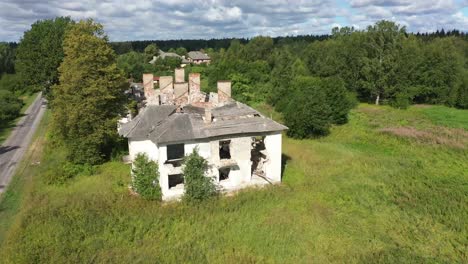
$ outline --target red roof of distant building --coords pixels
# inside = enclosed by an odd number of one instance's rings
[[[153,81],[159,81],[160,77],[158,76],[154,76],[153,79]]]

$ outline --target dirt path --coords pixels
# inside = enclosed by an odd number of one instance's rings
[[[42,93],[40,93],[35,100],[27,110],[24,117],[22,117],[6,141],[0,147],[0,193],[4,192],[16,170],[17,166],[22,159],[31,141],[33,135],[36,130],[45,111],[46,107],[44,99],[42,97]]]

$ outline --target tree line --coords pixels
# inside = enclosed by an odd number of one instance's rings
[[[381,21],[363,30],[345,27],[333,29],[330,35],[313,37],[308,36],[273,38],[260,36],[247,40],[223,40],[211,47],[205,42],[203,47],[209,47],[212,63],[205,67],[188,65],[188,71],[203,70],[205,90],[215,92],[217,80],[228,79],[233,81],[232,91],[234,99],[250,104],[266,102],[282,113],[290,136],[301,138],[327,134],[332,125],[346,123],[349,110],[360,101],[404,108],[414,103],[444,104],[461,108],[468,108],[468,43],[464,34],[451,33],[429,38],[407,33],[405,28],[390,21]],[[65,16],[53,19],[36,21],[24,35],[16,48],[10,44],[0,45],[2,77],[0,83],[3,90],[7,90],[10,97],[2,100],[13,106],[18,103],[16,95],[23,92],[43,91],[49,100],[52,113],[55,138],[67,146],[70,162],[96,164],[109,158],[120,140],[116,133],[117,119],[124,114],[128,100],[123,96],[127,78],[140,78],[143,72],[168,74],[180,64],[180,59],[157,60],[152,65],[148,61],[156,56],[160,48],[168,48],[159,42],[152,41],[139,52],[135,50],[119,55],[105,33],[102,25],[90,20],[75,22]],[[171,49],[181,54],[201,46],[186,46],[181,42]]]
[[[429,38],[407,33],[406,28],[390,21],[380,21],[364,30],[346,27],[333,29],[330,37],[321,41],[306,42],[298,41],[280,45],[268,37],[257,37],[244,44],[238,41],[233,41],[228,49],[223,49],[212,54],[213,62],[205,71],[208,75],[209,88],[215,90],[216,80],[229,79],[233,80],[233,95],[235,99],[248,103],[267,102],[284,114],[286,125],[290,126],[289,135],[301,138],[327,134],[331,125],[346,122],[348,111],[358,102],[385,104],[400,108],[405,108],[412,104],[443,104],[464,109],[468,108],[468,42],[464,34],[446,34]]]

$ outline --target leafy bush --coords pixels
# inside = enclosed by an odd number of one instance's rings
[[[159,184],[159,174],[158,165],[153,161],[149,160],[148,156],[141,153],[137,155],[135,160],[133,164],[132,174],[132,186],[133,190],[139,194],[143,198],[149,200],[161,200],[162,193]]]
[[[15,96],[12,92],[5,90],[0,90],[0,123],[2,124],[7,121],[9,121],[19,116],[20,111],[22,106],[23,106],[23,102]]]
[[[70,162],[65,162],[60,165],[55,166],[54,169],[48,169],[44,174],[43,179],[46,184],[53,185],[60,185],[64,184],[69,180],[79,175],[91,175],[95,173],[95,167],[88,164],[74,164]]]
[[[288,135],[297,138],[304,138],[312,136],[317,136],[329,134],[329,129],[332,124],[342,124],[347,122],[348,118],[348,113],[355,103],[352,98],[346,90],[342,81],[336,78],[326,78],[322,79],[310,77],[297,77],[292,82],[291,86],[293,90],[290,100],[284,111],[284,115],[286,124],[289,128]]]
[[[205,176],[205,172],[206,172],[208,168],[208,164],[206,160],[198,154],[198,150],[194,149],[192,153],[184,158],[184,166],[183,170],[184,178],[185,191],[184,198],[187,202],[199,202],[207,199],[216,195],[218,191],[215,185],[213,178]]]

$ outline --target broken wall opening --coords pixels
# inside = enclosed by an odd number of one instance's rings
[[[175,174],[171,175],[168,175],[168,184],[169,189],[176,187],[179,185],[185,184],[184,183],[184,179],[183,174]]]
[[[169,163],[173,165],[174,167],[178,167],[182,165],[182,161],[185,155],[184,144],[174,144],[172,145],[167,145],[167,161],[165,162],[166,164]]]
[[[219,153],[220,159],[231,159],[230,147],[231,141],[231,140],[226,140],[222,141],[219,141]]]
[[[231,168],[220,168],[219,171],[219,181],[221,181],[228,180],[229,178],[229,174],[231,170]]]
[[[252,139],[251,160],[252,163],[251,168],[251,173],[252,175],[256,175],[264,177],[265,175],[265,170],[264,166],[265,164],[268,160],[266,149],[264,142],[265,137],[264,136],[260,136],[258,137],[253,137]]]

